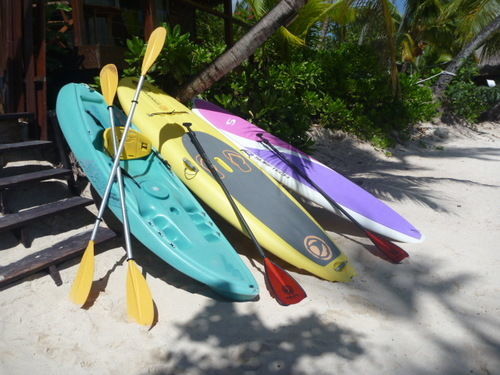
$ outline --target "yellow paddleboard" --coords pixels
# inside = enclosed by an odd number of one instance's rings
[[[188,122],[223,180],[260,244],[275,255],[295,266],[330,281],[349,281],[355,274],[354,268],[312,217],[286,190],[238,150],[237,146],[210,125],[190,111],[188,108],[153,85],[145,83],[140,95],[133,122],[151,142],[169,164],[174,172],[197,196],[239,230],[245,233],[223,191],[206,167],[187,134],[186,128],[182,124]],[[121,80],[118,90],[118,97],[125,112],[129,113],[138,79],[126,78]]]

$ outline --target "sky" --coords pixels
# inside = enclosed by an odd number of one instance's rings
[[[404,10],[404,6],[406,2],[406,0],[392,0],[393,2],[395,1],[397,7],[400,13],[402,13]],[[233,11],[235,8],[235,4],[240,0],[232,0],[233,6]]]
[[[402,13],[404,11],[404,7],[406,3],[406,0],[396,0],[395,3],[396,3],[396,7],[397,7],[400,13]]]

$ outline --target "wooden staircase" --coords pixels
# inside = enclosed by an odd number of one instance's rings
[[[51,118],[54,130],[56,142],[37,140],[25,140],[20,142],[0,144],[0,208],[0,233],[10,231],[28,249],[31,245],[31,238],[29,230],[30,224],[71,210],[75,210],[94,204],[93,200],[79,196],[72,170],[66,151],[67,147],[63,140],[54,115],[52,114]],[[55,245],[32,254],[18,261],[0,268],[0,287],[31,274],[44,269],[48,270],[58,286],[62,283],[55,265],[83,253],[90,235],[90,230],[68,238]],[[34,187],[38,183],[55,179],[66,180],[69,196],[53,201],[47,201],[40,205],[15,212],[9,205],[9,195],[21,187]],[[24,160],[22,155],[30,155],[50,148],[58,152],[63,167],[32,166],[38,170],[12,175],[5,175],[4,171],[9,168],[2,167],[5,161],[9,156],[14,156],[15,160]],[[116,236],[115,232],[103,227],[98,233],[96,244],[106,241]],[[8,114],[9,118],[15,118],[15,114]],[[21,116],[27,116],[23,112]]]
[[[57,214],[75,208],[87,206],[94,202],[90,199],[76,196],[52,202],[47,202],[42,205],[19,212],[12,212],[8,205],[8,196],[11,191],[22,185],[28,185],[53,179],[62,179],[66,180],[70,192],[74,191],[74,181],[71,169],[63,168],[53,167],[49,169],[43,169],[33,172],[23,173],[11,176],[2,176],[3,169],[0,173],[0,213],[5,214],[0,219],[0,232],[8,231],[12,231],[15,235],[25,247],[30,247],[31,243],[28,233],[29,224],[40,219]],[[25,141],[21,142],[0,145],[0,156],[4,157],[8,154],[15,154],[16,159],[20,159],[24,153],[29,150],[38,150],[49,147],[54,147],[53,142],[47,141]]]

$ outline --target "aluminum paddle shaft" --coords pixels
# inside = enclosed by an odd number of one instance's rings
[[[133,116],[138,103],[138,99],[144,82],[145,76],[140,76],[140,78],[132,101],[132,105],[123,131],[120,143],[116,151],[114,161],[110,175],[108,179],[106,187],[98,213],[96,222],[93,229],[90,240],[93,241],[97,233],[100,221],[102,221],[103,214],[108,202],[111,191],[117,171],[119,167],[120,160],[120,156],[124,148],[128,132],[130,128]],[[130,245],[127,248],[127,257],[131,259],[130,249]],[[124,203],[122,199],[122,206]]]

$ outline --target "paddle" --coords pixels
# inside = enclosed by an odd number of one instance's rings
[[[191,130],[192,123],[183,123],[193,144],[213,176],[222,189],[239,220],[242,226],[248,234],[255,246],[257,250],[264,259],[265,276],[266,284],[272,295],[281,305],[287,305],[296,304],[306,297],[306,294],[300,285],[285,271],[270,260],[267,256],[255,237],[252,231],[228,190],[204,150],[197,137],[195,132]]]
[[[75,302],[83,304],[88,297],[93,278],[94,266],[94,245],[93,240],[108,201],[114,179],[119,165],[120,159],[126,140],[141,89],[143,85],[146,74],[158,56],[164,44],[166,36],[166,29],[162,27],[157,27],[152,33],[149,39],[142,66],[141,74],[132,103],[131,109],[123,131],[123,135],[115,155],[113,166],[108,180],[103,198],[89,244],[85,252],[70,295]],[[129,314],[138,320],[145,321],[153,321],[154,315],[147,310],[147,318],[141,318],[144,314],[140,307],[129,304],[128,309]],[[129,277],[127,281],[127,286],[137,285],[137,281],[130,272],[130,269],[137,268],[134,261],[129,269]],[[132,295],[133,290],[128,289],[127,294],[132,297],[126,300],[129,302],[133,301]],[[129,262],[131,259],[131,254],[127,254]]]
[[[131,252],[127,251],[128,264],[127,291],[127,298],[128,312],[129,316],[134,317],[140,324],[149,325],[153,324],[154,314],[154,306],[150,291],[132,256]],[[158,27],[150,35],[142,65],[140,77],[132,103],[130,111],[125,124],[121,141],[115,156],[115,164],[118,165],[125,142],[138,101],[139,95],[141,90],[147,73],[159,55],[164,45],[166,37],[166,29],[162,27]]]
[[[133,260],[127,212],[126,208],[124,188],[122,175],[120,166],[116,172],[118,182],[123,220],[124,235],[128,261],[127,294],[127,304],[129,307],[129,315],[136,319],[138,323],[146,325],[151,325],[154,318],[154,305],[152,295],[145,279]],[[113,143],[114,155],[117,156],[117,140],[116,136],[113,112],[113,103],[118,84],[118,73],[115,65],[109,64],[102,69],[100,75],[102,91],[108,106]]]
[[[365,228],[356,220],[339,204],[333,199],[315,183],[304,173],[292,163],[264,137],[263,133],[256,133],[262,143],[278,156],[281,160],[316,189],[327,201],[340,211],[360,229],[365,233],[372,242],[385,256],[388,260],[394,263],[399,263],[409,255],[406,251],[393,243],[370,231]]]

